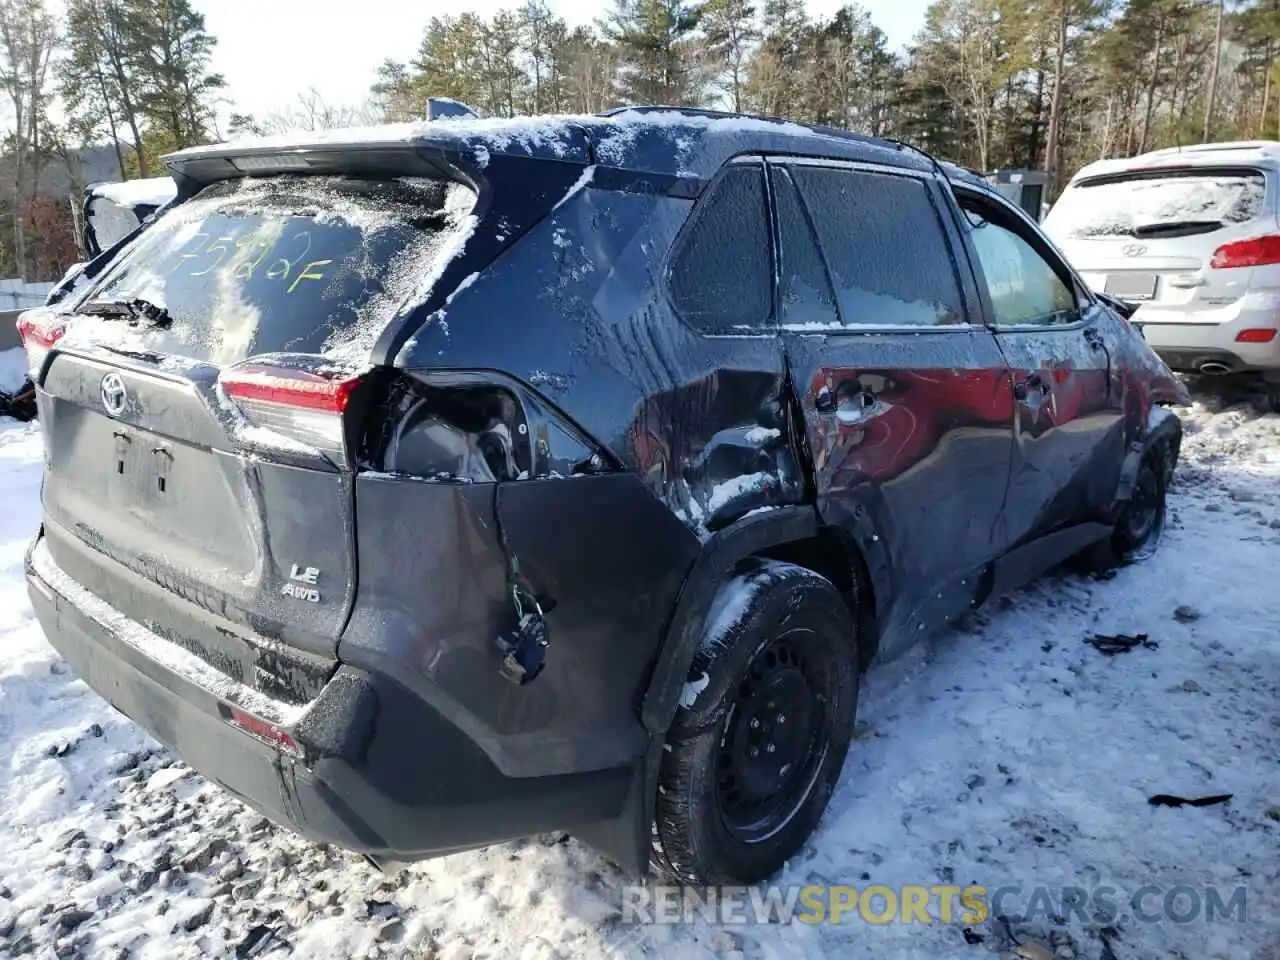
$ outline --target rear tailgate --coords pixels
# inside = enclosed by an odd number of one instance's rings
[[[232,678],[290,703],[304,703],[317,693],[336,665],[336,646],[355,594],[353,466],[345,446],[347,386],[360,383],[349,375],[405,300],[465,241],[476,196],[468,186],[441,180],[327,176],[268,176],[215,183],[147,228],[73,305],[74,315],[46,316],[42,330],[65,324],[65,335],[27,338],[38,347],[40,417],[46,443],[45,532],[51,557],[63,571],[128,617],[196,654]]]
[[[43,379],[40,414],[46,442],[45,533],[51,557],[67,574],[127,616],[198,655],[234,679],[296,703],[317,692],[332,669],[337,638],[347,616],[354,589],[351,477],[338,470],[299,466],[247,454],[238,447],[219,408],[211,374],[189,378],[64,352],[54,355]],[[103,399],[108,387],[124,389],[124,410],[112,416]]]
[[[1147,322],[1217,322],[1216,308],[1235,302],[1267,278],[1258,276],[1256,269],[1219,269],[1214,255],[1225,245],[1275,232],[1276,190],[1269,172],[1248,166],[1146,167],[1077,181],[1066,190],[1046,221],[1046,229],[1091,288],[1143,306],[1141,319]]]

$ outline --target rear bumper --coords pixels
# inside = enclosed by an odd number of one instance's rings
[[[62,574],[39,539],[28,555],[26,572],[31,603],[49,641],[91,687],[186,762],[275,821],[308,838],[389,860],[421,859],[542,832],[586,828],[595,837],[616,822],[620,830],[634,831],[626,809],[636,770],[627,768],[522,778],[504,776],[477,745],[429,705],[386,676],[342,666],[306,708],[291,708],[223,678],[214,681],[199,661],[121,615]],[[232,704],[289,731],[302,753],[298,757],[231,725],[224,718]]]
[[[1250,329],[1280,329],[1280,297],[1248,295],[1235,304],[1198,312],[1195,316],[1197,322],[1178,322],[1184,311],[1161,309],[1154,305],[1145,305],[1133,316],[1133,322],[1141,326],[1144,336],[1151,347],[1172,369],[1196,372],[1206,363],[1223,364],[1229,371],[1215,370],[1219,373],[1280,369],[1280,332],[1268,343],[1242,343],[1235,340],[1240,331]]]

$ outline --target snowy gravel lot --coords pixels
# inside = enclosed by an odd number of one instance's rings
[[[1007,928],[1058,958],[1280,958],[1280,418],[1207,398],[1185,413],[1188,429],[1166,539],[1156,559],[1101,582],[1067,575],[1044,578],[868,677],[846,775],[819,832],[777,883],[979,884],[1022,888],[1109,885],[1128,894],[1144,887],[1244,890],[1247,919],[1140,922],[1124,916],[1111,925],[1041,913]],[[46,642],[29,608],[22,577],[22,553],[38,521],[41,448],[35,426],[0,425],[0,800],[0,955],[164,958],[249,956],[505,958],[527,957],[970,958],[1008,954],[1006,927],[991,920],[975,929],[984,942],[967,944],[959,925],[867,924],[853,912],[839,924],[637,926],[621,922],[624,877],[589,851],[563,837],[547,837],[421,864],[392,879],[340,851],[312,846],[273,826],[169,756],[74,677]],[[1094,633],[1147,633],[1155,645],[1108,657],[1083,641]],[[1149,795],[1231,795],[1226,805],[1173,809],[1148,805]]]

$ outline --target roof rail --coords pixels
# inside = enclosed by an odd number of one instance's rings
[[[627,113],[647,114],[652,113],[671,113],[715,119],[725,119],[742,118],[763,120],[782,123],[791,122],[785,118],[740,112],[681,106],[649,105],[620,106],[601,112],[598,116],[611,117]],[[802,126],[811,126],[807,124],[798,124]]]

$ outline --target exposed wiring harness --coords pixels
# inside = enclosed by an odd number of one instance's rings
[[[35,419],[36,415],[35,388],[29,377],[18,390],[11,394],[0,390],[0,417],[8,416],[23,423]]]

